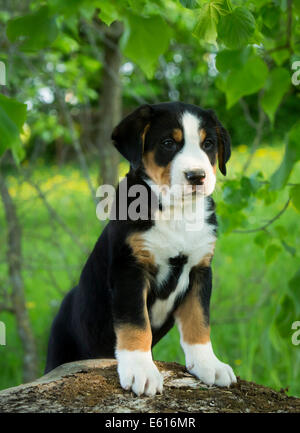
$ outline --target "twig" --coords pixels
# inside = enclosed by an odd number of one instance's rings
[[[69,111],[67,107],[63,96],[60,89],[56,86],[54,86],[56,95],[63,114],[64,116],[70,132],[73,146],[76,152],[79,162],[81,166],[82,172],[86,180],[95,204],[97,204],[96,196],[96,192],[93,186],[89,172],[85,156],[82,151],[80,143],[77,137],[75,132],[73,120]],[[53,84],[54,82],[54,76],[53,78]]]
[[[28,183],[37,191],[38,195],[43,202],[50,216],[57,221],[57,222],[70,237],[74,243],[76,243],[83,252],[87,253],[87,249],[86,248],[77,238],[74,234],[64,222],[47,200],[45,195],[42,191],[40,187],[31,180],[27,180]]]
[[[15,313],[15,311],[13,307],[7,304],[1,303],[0,304],[0,312],[4,312]]]
[[[252,147],[251,147],[249,156],[246,161],[244,165],[242,171],[244,175],[247,171],[251,163],[255,153],[260,144],[262,138],[264,125],[266,116],[260,103],[263,92],[261,90],[258,96],[258,102],[259,118],[257,123],[253,121],[253,119],[250,121],[255,123],[254,129],[256,130],[256,135],[253,142]],[[248,121],[249,119],[250,113],[246,114],[245,109],[244,111],[246,116],[248,116]],[[242,105],[243,107],[243,103],[242,101]]]
[[[257,124],[252,117],[250,113],[250,111],[248,105],[242,97],[239,102],[244,112],[245,117],[250,126],[254,129],[257,129]]]
[[[282,215],[287,209],[290,203],[290,199],[288,199],[283,208],[279,213],[265,224],[262,226],[255,229],[243,230],[237,230],[231,231],[234,233],[244,234],[257,232],[266,230],[268,227],[281,217]]]

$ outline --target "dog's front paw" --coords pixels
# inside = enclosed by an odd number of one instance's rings
[[[161,393],[163,388],[163,378],[153,361],[152,358],[151,352],[121,350],[116,353],[118,364],[118,372],[122,388],[126,390],[131,390],[138,396],[144,394],[148,396],[153,396],[157,393]]]
[[[210,342],[206,344],[186,345],[185,349],[186,357],[186,366],[188,371],[199,379],[204,383],[208,385],[216,385],[224,387],[228,387],[229,386],[237,381],[236,377],[232,369],[229,365],[222,362],[215,356]]]

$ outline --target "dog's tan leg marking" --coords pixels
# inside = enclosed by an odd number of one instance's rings
[[[116,356],[118,363],[118,372],[121,386],[126,390],[132,389],[135,394],[140,395],[144,394],[149,396],[153,396],[157,393],[161,393],[163,388],[163,378],[153,361],[151,351],[152,335],[150,322],[147,307],[147,297],[148,287],[144,288],[144,317],[145,321],[144,326],[140,327],[132,325],[120,325],[116,327],[117,342],[116,351]]]
[[[116,326],[117,344],[117,350],[130,350],[128,351],[139,350],[145,352],[151,350],[152,338],[152,333],[151,328],[150,321],[147,308],[147,302],[148,284],[143,293],[144,303],[144,326],[139,327],[135,325],[129,324],[124,324]]]
[[[200,289],[198,279],[194,277],[194,281],[191,289],[183,301],[179,306],[175,313],[175,317],[180,326],[183,342],[190,344],[204,344],[210,341],[210,328],[205,318],[200,299]],[[211,254],[208,254],[202,258],[197,267],[209,267],[211,263],[213,255],[213,251]]]
[[[200,283],[195,276],[194,282],[189,292],[181,305],[179,306],[174,315],[179,326],[181,345],[185,353],[186,365],[188,371],[195,376],[208,385],[228,386],[232,383],[236,383],[236,378],[232,369],[229,365],[222,363],[215,355],[210,340],[210,328],[205,317],[199,296],[199,291],[202,289]],[[206,266],[211,259],[208,255],[204,260],[201,261],[201,266]]]
[[[195,283],[183,301],[179,306],[174,314],[177,322],[179,323],[181,335],[182,340],[186,343],[191,344],[204,344],[210,341],[210,328],[206,321],[201,303],[199,297],[199,286]]]

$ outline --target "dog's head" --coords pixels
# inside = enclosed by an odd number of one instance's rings
[[[159,185],[180,186],[183,192],[192,190],[201,185],[200,189],[204,195],[209,195],[213,192],[216,181],[216,171],[217,163],[222,174],[226,176],[226,164],[230,157],[231,152],[230,137],[212,110],[205,110],[193,105],[177,102],[141,106],[121,121],[111,135],[117,149],[130,163],[133,169],[143,168],[147,176]]]

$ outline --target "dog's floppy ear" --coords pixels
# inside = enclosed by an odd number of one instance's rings
[[[128,160],[133,168],[137,168],[141,162],[143,153],[144,135],[153,115],[153,109],[150,105],[146,104],[141,106],[126,117],[116,126],[112,133],[111,137],[117,150]]]
[[[231,139],[229,134],[227,130],[226,130],[218,119],[216,115],[213,110],[208,110],[209,112],[212,116],[216,124],[216,130],[218,142],[218,158],[219,168],[222,174],[225,176],[227,172],[226,168],[226,164],[228,161],[231,155]]]
[[[222,125],[219,121],[217,126],[218,146],[218,154],[219,168],[222,174],[225,176],[227,171],[226,168],[226,164],[228,161],[231,155],[231,140],[230,136],[228,132]]]

